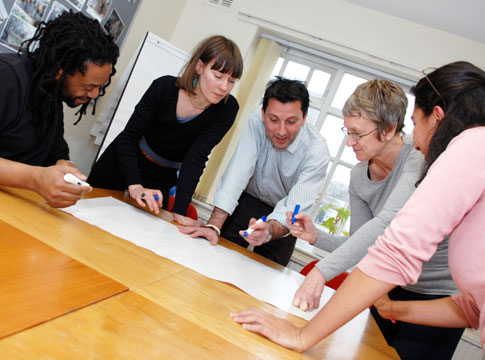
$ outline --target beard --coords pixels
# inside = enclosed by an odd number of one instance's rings
[[[76,97],[72,95],[65,79],[64,80],[61,86],[60,99],[64,103],[71,108],[74,108],[89,102],[91,98],[87,96],[84,96]],[[79,102],[81,103],[76,103],[77,100],[81,101]]]
[[[88,102],[92,99],[88,97],[73,97],[67,94],[66,95],[62,94],[61,95],[61,99],[65,104],[71,108],[74,108],[84,104]],[[83,102],[79,103],[76,103],[76,100],[80,100]]]

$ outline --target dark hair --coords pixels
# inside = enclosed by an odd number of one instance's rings
[[[119,48],[114,42],[112,36],[104,32],[98,21],[91,19],[80,13],[75,13],[71,10],[63,13],[53,20],[46,23],[41,22],[33,37],[23,42],[19,52],[25,50],[33,65],[33,74],[29,97],[29,110],[33,113],[34,121],[41,133],[45,132],[52,120],[53,112],[58,103],[64,79],[67,74],[72,75],[78,71],[84,75],[86,67],[90,62],[99,65],[112,64],[112,69],[109,80],[100,90],[99,96],[104,95],[106,87],[110,84],[111,78],[116,73],[115,66],[119,53]],[[82,105],[78,112],[79,116],[77,123],[86,112],[88,103]],[[61,68],[62,73],[58,80],[56,76]]]
[[[431,114],[435,106],[441,106],[445,112],[444,117],[439,123],[430,141],[428,152],[425,157],[426,165],[420,181],[424,178],[429,168],[446,148],[451,140],[465,130],[472,127],[485,125],[485,72],[471,63],[460,61],[449,64],[437,69],[419,81],[411,90],[415,97],[415,106],[422,110],[427,117]],[[435,91],[430,83],[434,84]]]
[[[190,93],[195,95],[194,79],[198,76],[196,70],[196,66],[199,59],[205,64],[209,64],[210,62],[214,61],[211,68],[225,74],[230,73],[233,78],[240,79],[243,72],[243,60],[238,47],[232,40],[220,35],[215,35],[201,41],[194,50],[190,60],[185,64],[177,81],[176,85],[180,88]]]
[[[308,91],[304,83],[298,80],[292,80],[283,78],[278,76],[276,79],[270,81],[266,88],[263,99],[263,111],[265,111],[268,105],[269,99],[273,98],[282,103],[287,103],[297,101],[301,101],[301,109],[304,117],[307,114],[310,100]]]

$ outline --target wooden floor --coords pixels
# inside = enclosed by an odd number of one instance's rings
[[[345,326],[303,354],[285,349],[258,335],[248,332],[232,320],[229,313],[253,306],[260,307],[302,326],[305,321],[255,299],[232,285],[207,278],[191,270],[81,221],[66,213],[49,207],[35,194],[27,191],[0,187],[0,330],[0,359],[398,359],[396,352],[386,344],[371,316],[365,317],[361,321]],[[222,245],[240,252],[276,269],[283,270],[281,266],[222,239]],[[132,204],[122,193],[95,190],[88,195],[93,197],[110,195]],[[164,212],[158,217],[171,222],[171,215]]]

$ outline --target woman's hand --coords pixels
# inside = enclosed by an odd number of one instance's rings
[[[380,298],[373,304],[376,308],[378,312],[382,317],[386,319],[390,319],[391,317],[391,300],[387,294],[386,294]]]
[[[174,220],[181,225],[185,226],[198,227],[203,227],[205,226],[203,222],[199,220],[195,220],[189,217],[178,214],[174,212],[173,215]]]
[[[314,267],[306,276],[304,281],[295,294],[293,301],[293,305],[299,308],[304,311],[312,311],[318,308],[320,304],[320,300],[326,281],[324,277],[318,268]]]
[[[260,309],[252,307],[252,308],[235,313],[230,313],[233,320],[241,324],[243,328],[253,332],[258,333],[266,337],[270,340],[280,345],[293,350],[301,352],[303,351],[300,341],[300,329],[287,320],[276,317]]]
[[[298,213],[295,217],[296,221],[292,225],[291,221],[293,214],[290,210],[286,212],[287,217],[286,221],[291,234],[296,237],[306,241],[313,245],[316,242],[318,237],[318,230],[314,225],[311,219],[307,214],[303,213]]]
[[[163,196],[160,190],[151,189],[145,188],[140,184],[129,185],[128,189],[130,196],[137,201],[140,206],[144,207],[148,205],[149,210],[159,214],[159,210],[162,206],[163,202]]]

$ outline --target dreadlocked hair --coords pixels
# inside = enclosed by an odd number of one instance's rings
[[[108,63],[113,65],[109,79],[100,90],[99,96],[104,95],[106,87],[110,84],[112,76],[116,73],[115,66],[119,53],[119,48],[114,42],[113,37],[105,32],[101,27],[98,21],[89,18],[81,13],[71,11],[63,13],[53,20],[47,22],[41,22],[32,38],[23,42],[19,52],[25,51],[33,66],[33,75],[29,95],[28,108],[33,114],[35,124],[41,135],[45,134],[51,122],[56,109],[59,105],[62,87],[66,75],[74,75],[78,70],[83,76],[89,62],[101,66]],[[88,103],[84,103],[78,111],[79,116],[75,124],[79,122],[86,111]],[[95,102],[92,113],[95,114]],[[56,78],[61,70],[60,78]]]

